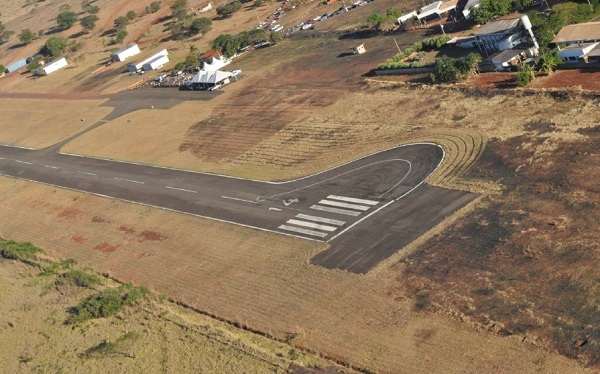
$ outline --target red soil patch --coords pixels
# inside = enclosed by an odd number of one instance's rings
[[[562,71],[557,71],[548,76],[540,76],[533,82],[532,87],[539,88],[572,88],[576,87],[585,90],[600,91],[600,71],[570,70],[560,70]]]
[[[118,249],[121,245],[122,244],[115,245],[111,245],[105,242],[103,242],[94,247],[94,250],[96,250],[100,251],[104,253],[108,253],[113,252]]]
[[[56,216],[59,218],[74,219],[79,218],[83,216],[83,212],[77,209],[66,209]]]
[[[137,236],[139,242],[154,241],[162,241],[168,238],[167,236],[151,231],[146,230]]]
[[[83,244],[83,243],[87,242],[88,238],[83,236],[74,234],[70,239],[70,240],[79,244]]]
[[[109,222],[109,221],[104,219],[104,218],[98,216],[94,216],[91,221],[91,222],[96,223],[102,223]]]
[[[516,79],[516,73],[484,73],[476,76],[468,81],[469,84],[479,87],[484,88],[517,88]]]
[[[117,229],[127,234],[131,234],[135,232],[135,229],[130,227],[125,226],[121,226]]]

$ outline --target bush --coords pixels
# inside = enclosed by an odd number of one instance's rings
[[[74,284],[80,287],[85,287],[89,288],[99,283],[101,278],[96,275],[80,269],[75,269],[67,272],[63,274],[64,278]]]
[[[94,318],[104,318],[113,316],[120,312],[125,306],[130,305],[137,301],[148,293],[147,289],[143,287],[135,287],[131,284],[125,284],[117,288],[110,288],[99,292],[89,297],[80,303],[74,308],[70,317],[67,322],[73,324],[81,323]]]
[[[234,13],[238,11],[242,8],[242,4],[241,2],[236,0],[225,5],[217,7],[216,11],[218,15],[225,17],[231,16]]]
[[[58,14],[56,21],[59,28],[64,30],[69,28],[74,25],[77,21],[77,13],[74,12],[69,10],[65,10]]]
[[[2,250],[0,253],[2,256],[8,259],[27,260],[33,260],[40,254],[44,253],[43,250],[35,246],[29,242],[23,242],[19,243],[11,240],[7,241],[2,240],[0,243],[0,247]],[[39,66],[39,63],[36,64]]]
[[[49,55],[53,57],[61,56],[67,46],[67,40],[62,37],[50,37],[46,42],[43,51],[44,55]]]
[[[450,40],[451,40],[451,38],[445,35],[440,35],[442,36],[438,36],[430,38],[424,39],[422,42],[422,46],[423,50],[435,50],[440,48]]]
[[[131,21],[132,21],[136,18],[136,14],[135,11],[131,10],[126,13],[126,18]]]

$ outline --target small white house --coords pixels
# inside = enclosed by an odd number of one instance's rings
[[[356,47],[352,48],[354,54],[362,54],[366,52],[366,50],[364,46],[364,42],[363,44],[361,44]]]
[[[130,57],[136,55],[140,53],[140,50],[137,44],[133,43],[121,48],[110,55],[111,60],[112,60],[116,62],[121,62]]]
[[[412,11],[412,12],[406,14],[399,17],[397,21],[401,25],[407,21],[415,17],[417,17],[417,13],[416,11]]]
[[[154,58],[143,65],[142,69],[145,71],[154,70],[162,68],[164,64],[168,63],[170,61],[169,60],[168,56],[164,55],[159,55]]]
[[[579,43],[571,44],[563,48],[558,50],[557,55],[566,63],[577,63],[586,56],[589,52],[593,50],[600,44],[598,41],[594,43]]]
[[[213,9],[212,3],[210,2],[206,2],[208,3],[201,4],[197,12],[200,13],[206,12],[212,9]]]
[[[55,60],[49,63],[44,65],[37,68],[36,73],[38,75],[48,75],[58,70],[67,66],[68,64],[65,58],[61,56],[61,58]]]

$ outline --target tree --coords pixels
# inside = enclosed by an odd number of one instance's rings
[[[195,34],[202,33],[200,34],[204,35],[210,31],[212,27],[212,20],[206,17],[200,17],[202,18],[198,18],[194,19],[190,27],[190,33]]]
[[[117,30],[123,29],[128,25],[129,21],[129,19],[123,16],[120,16],[114,20],[115,28],[116,26]]]
[[[527,86],[529,84],[535,79],[535,74],[533,66],[529,65],[523,65],[520,70],[517,74],[516,79],[517,84],[521,87]]]
[[[549,75],[553,73],[555,69],[562,61],[559,56],[555,53],[551,53],[544,55],[544,56],[540,61],[540,65],[539,72]]]
[[[45,44],[45,52],[53,57],[57,57],[62,55],[64,51],[67,46],[67,40],[62,37],[50,37]]]
[[[402,15],[402,11],[400,9],[392,8],[388,8],[386,12],[386,16],[395,20],[396,20]]]
[[[77,21],[77,13],[74,12],[69,10],[65,10],[58,14],[57,19],[57,23],[59,28],[64,30],[69,28],[73,26]]]
[[[455,62],[453,59],[446,57],[442,57],[435,62],[434,71],[431,75],[432,82],[450,83],[458,82],[461,78],[461,74],[460,70],[456,66]]]
[[[171,9],[174,13],[177,10],[181,9],[185,9],[188,8],[188,1],[186,0],[176,0],[174,4],[172,6],[171,4]]]
[[[372,25],[375,28],[377,28],[379,24],[383,22],[384,21],[384,17],[381,15],[377,13],[373,14],[367,19],[368,24]]]
[[[147,14],[158,12],[156,11],[160,10],[160,3],[158,2],[153,2],[148,6],[146,8],[146,13],[149,13]]]
[[[241,2],[236,0],[225,5],[217,7],[216,11],[218,15],[222,16],[223,17],[228,17],[240,10],[243,6]]]
[[[27,65],[27,69],[29,70],[31,74],[36,74],[36,72],[37,68],[41,66],[39,62],[37,61],[33,61]]]
[[[281,34],[280,32],[272,31],[269,36],[269,39],[272,44],[276,44],[279,42],[283,39]]]
[[[118,29],[118,31],[115,37],[115,42],[118,43],[122,43],[128,34],[128,31],[124,28],[120,29]]]
[[[15,31],[5,30],[0,33],[0,44],[4,44],[5,43],[9,40],[11,36],[15,34]]]
[[[486,23],[486,22],[495,17],[502,16],[509,14],[512,8],[513,4],[513,0],[482,0],[477,8],[471,8],[471,14],[474,21],[480,24]]]
[[[3,75],[4,74],[6,70],[5,66],[0,64],[0,75]]]
[[[131,21],[132,21],[136,18],[136,14],[134,10],[131,10],[126,13],[126,18]]]
[[[80,23],[82,27],[86,30],[90,31],[94,29],[96,25],[96,21],[100,20],[99,19],[96,15],[89,15],[81,19]]]
[[[98,13],[100,9],[98,6],[92,5],[92,2],[89,0],[83,0],[81,6],[82,10],[92,15],[96,14]]]
[[[35,35],[29,28],[25,28],[27,29],[22,30],[18,37],[21,42],[25,44],[30,44],[34,39],[35,41]]]

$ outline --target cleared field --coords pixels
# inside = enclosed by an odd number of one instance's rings
[[[395,279],[398,274],[379,271],[376,276],[359,276],[309,265],[307,260],[324,247],[314,243],[264,233],[62,190],[8,179],[0,179],[0,193],[6,197],[0,204],[0,236],[21,240],[36,237],[35,243],[59,258],[75,258],[82,264],[120,279],[146,285],[158,293],[168,294],[176,300],[242,325],[263,331],[300,347],[306,347],[336,359],[379,372],[431,372],[434,367],[446,372],[491,371],[502,368],[510,372],[582,372],[581,368],[571,361],[522,343],[513,338],[503,338],[469,329],[460,322],[438,315],[415,310],[415,301],[398,288]],[[36,219],[22,214],[23,210],[36,212]]]
[[[52,145],[84,129],[99,120],[112,111],[112,108],[99,106],[106,100],[60,100],[38,99],[33,101],[29,99],[11,99],[3,98],[0,110],[0,117],[2,121],[0,128],[0,143],[35,148],[41,148]]]

